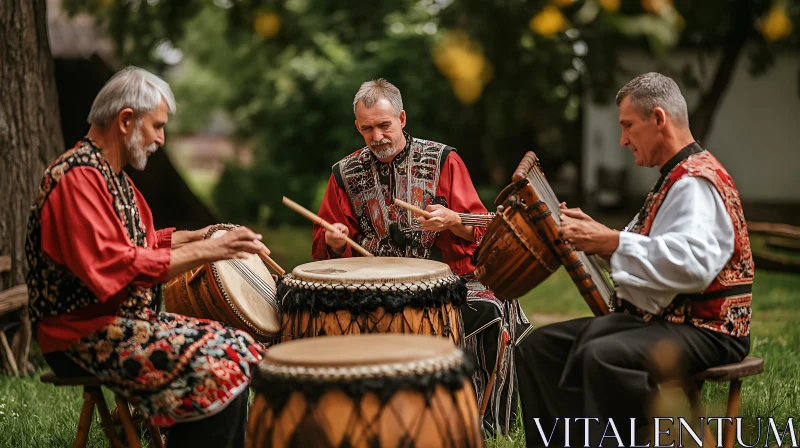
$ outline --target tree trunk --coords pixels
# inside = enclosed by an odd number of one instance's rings
[[[732,7],[732,24],[726,37],[722,55],[718,64],[711,87],[702,96],[697,107],[691,115],[690,120],[692,133],[697,141],[704,142],[711,132],[713,120],[723,97],[729,85],[738,61],[752,30],[749,0],[737,0]]]
[[[50,51],[47,25],[46,0],[1,0],[0,5],[0,174],[0,255],[6,254],[11,257],[11,268],[5,277],[0,276],[0,290],[24,283],[25,263],[24,246],[28,212],[35,198],[37,188],[44,169],[63,149],[53,60]],[[10,318],[21,322],[9,336],[18,368],[23,375],[31,369],[28,359],[31,330],[26,308],[22,308],[15,316],[5,315],[4,322]]]
[[[7,253],[12,257],[10,275],[0,283],[0,289],[23,283],[25,266],[24,245],[27,218],[29,209],[35,198],[36,190],[44,169],[63,149],[53,62],[49,45],[46,11],[46,0],[3,0],[0,5],[0,174],[0,253]]]

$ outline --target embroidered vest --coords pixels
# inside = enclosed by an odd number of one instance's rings
[[[423,230],[412,213],[393,204],[393,199],[397,198],[424,209],[435,202],[435,195],[442,165],[452,148],[440,143],[413,138],[406,134],[407,146],[391,163],[383,163],[377,160],[367,146],[349,155],[333,166],[333,173],[337,182],[347,193],[361,230],[356,241],[371,253],[377,256],[410,257],[432,259],[432,248],[438,233]]]
[[[754,275],[754,266],[746,224],[738,192],[732,178],[717,159],[709,151],[701,150],[688,156],[674,166],[659,182],[647,197],[636,224],[629,230],[640,234],[648,235],[657,212],[672,185],[684,176],[698,176],[709,180],[714,186],[723,199],[727,211],[732,221],[735,237],[733,254],[722,270],[705,290],[696,294],[679,294],[661,314],[666,320],[676,323],[685,323],[734,336],[748,336],[751,316],[752,286]],[[630,311],[633,307],[618,300],[618,304]],[[637,313],[649,318],[649,314],[637,309]]]
[[[101,150],[86,138],[77,143],[75,147],[65,152],[46,169],[38,191],[38,195],[29,215],[25,248],[29,269],[26,279],[29,296],[28,312],[33,325],[44,317],[65,314],[99,302],[97,298],[85,284],[65,267],[57,264],[41,250],[41,225],[40,221],[42,209],[48,197],[68,171],[74,167],[85,166],[98,170],[105,180],[109,192],[112,196],[116,213],[133,244],[138,247],[147,247],[146,230],[140,219],[138,208],[132,187],[124,188],[122,183],[127,183],[127,177],[121,182],[106,160]],[[152,304],[152,290],[130,284],[127,288],[128,296],[120,307],[117,315],[144,318],[144,309]],[[126,212],[125,204],[129,205],[130,212]],[[81,213],[76,209],[73,213]]]

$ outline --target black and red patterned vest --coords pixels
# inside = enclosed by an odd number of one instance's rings
[[[413,138],[406,133],[407,146],[389,163],[380,162],[367,146],[354,152],[333,166],[334,177],[341,188],[346,191],[361,231],[355,240],[375,256],[386,256],[434,259],[439,258],[431,251],[438,233],[423,230],[412,213],[393,204],[394,197],[424,209],[429,205],[442,202],[435,197],[442,165],[452,148],[440,143]]]
[[[700,176],[710,181],[721,196],[733,225],[735,240],[733,254],[719,274],[704,291],[693,294],[679,294],[661,314],[668,322],[685,323],[734,336],[748,336],[751,317],[752,285],[754,276],[754,264],[745,220],[739,195],[733,180],[718,160],[710,153],[702,149],[697,143],[693,143],[676,155],[662,170],[663,174],[647,197],[636,222],[630,231],[644,235],[649,235],[652,224],[659,209],[670,188],[680,179],[686,176]],[[634,310],[627,302],[623,304],[618,298],[618,304],[629,311]],[[637,309],[638,313],[648,317],[648,313]]]
[[[99,148],[89,138],[85,138],[60,156],[46,169],[38,190],[38,194],[29,216],[25,249],[29,268],[26,278],[29,296],[28,310],[31,321],[34,325],[43,317],[65,314],[99,302],[97,298],[83,282],[65,267],[57,264],[41,250],[41,215],[42,209],[51,192],[57,187],[60,180],[74,167],[90,167],[99,171],[105,180],[109,192],[113,198],[114,208],[128,235],[131,242],[138,247],[147,247],[146,229],[141,221],[133,190],[125,173],[115,174]],[[128,298],[124,300],[119,309],[118,315],[135,317],[144,316],[143,310],[152,304],[152,289],[130,284],[127,288]],[[82,213],[79,209],[73,213]]]

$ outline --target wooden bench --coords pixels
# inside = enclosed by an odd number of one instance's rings
[[[714,367],[694,375],[691,382],[686,387],[692,411],[692,417],[695,422],[704,415],[704,409],[701,398],[701,391],[705,382],[729,382],[729,391],[726,412],[726,416],[735,420],[739,412],[741,387],[743,378],[760,374],[764,371],[764,360],[759,358],[748,356],[742,362]],[[735,424],[728,424],[723,427],[723,448],[733,448],[735,439]],[[705,446],[716,446],[716,443],[708,425],[704,425],[705,429],[704,441],[708,440],[712,441],[711,445],[704,443]]]
[[[19,285],[8,289],[0,291],[0,316],[12,313],[17,313],[17,318],[10,322],[0,322],[0,349],[10,369],[17,377],[22,373],[27,373],[29,369],[28,362],[28,353],[31,340],[31,333],[30,322],[27,315],[28,293],[26,285]],[[10,271],[11,265],[11,259],[9,255],[0,256],[0,274]],[[6,332],[14,327],[18,327],[10,343]]]
[[[95,407],[97,408],[105,434],[112,448],[122,448],[126,446],[120,439],[116,430],[117,424],[122,426],[128,443],[127,446],[133,448],[141,448],[138,423],[143,422],[150,439],[150,447],[159,448],[164,448],[159,428],[153,425],[146,419],[131,414],[128,402],[119,395],[115,394],[118,418],[113,418],[109,410],[102,392],[103,383],[93,376],[83,377],[61,378],[50,372],[41,376],[40,381],[58,386],[82,386],[84,391],[84,398],[73,448],[81,448],[86,447]]]

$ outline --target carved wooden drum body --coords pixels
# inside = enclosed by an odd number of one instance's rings
[[[388,257],[356,257],[314,262],[298,266],[283,278],[278,287],[278,295],[282,302],[283,340],[330,335],[341,335],[371,333],[400,333],[444,336],[458,345],[462,344],[463,326],[459,306],[466,302],[466,286],[463,280],[452,272],[446,264],[430,260]]]
[[[440,337],[387,334],[373,334],[304,339],[279,344],[270,349],[254,373],[253,382],[256,397],[250,408],[247,435],[248,447],[394,447],[481,447],[483,443],[476,400],[471,381],[471,367],[465,359],[463,350]]]
[[[167,283],[164,295],[165,309],[169,312],[219,321],[227,325],[247,331],[256,339],[262,342],[269,342],[277,338],[280,332],[280,308],[276,293],[276,283],[263,261],[256,254],[243,259],[226,260],[207,263],[196,269],[175,277]],[[211,228],[205,238],[217,238],[235,226],[219,225]]]

